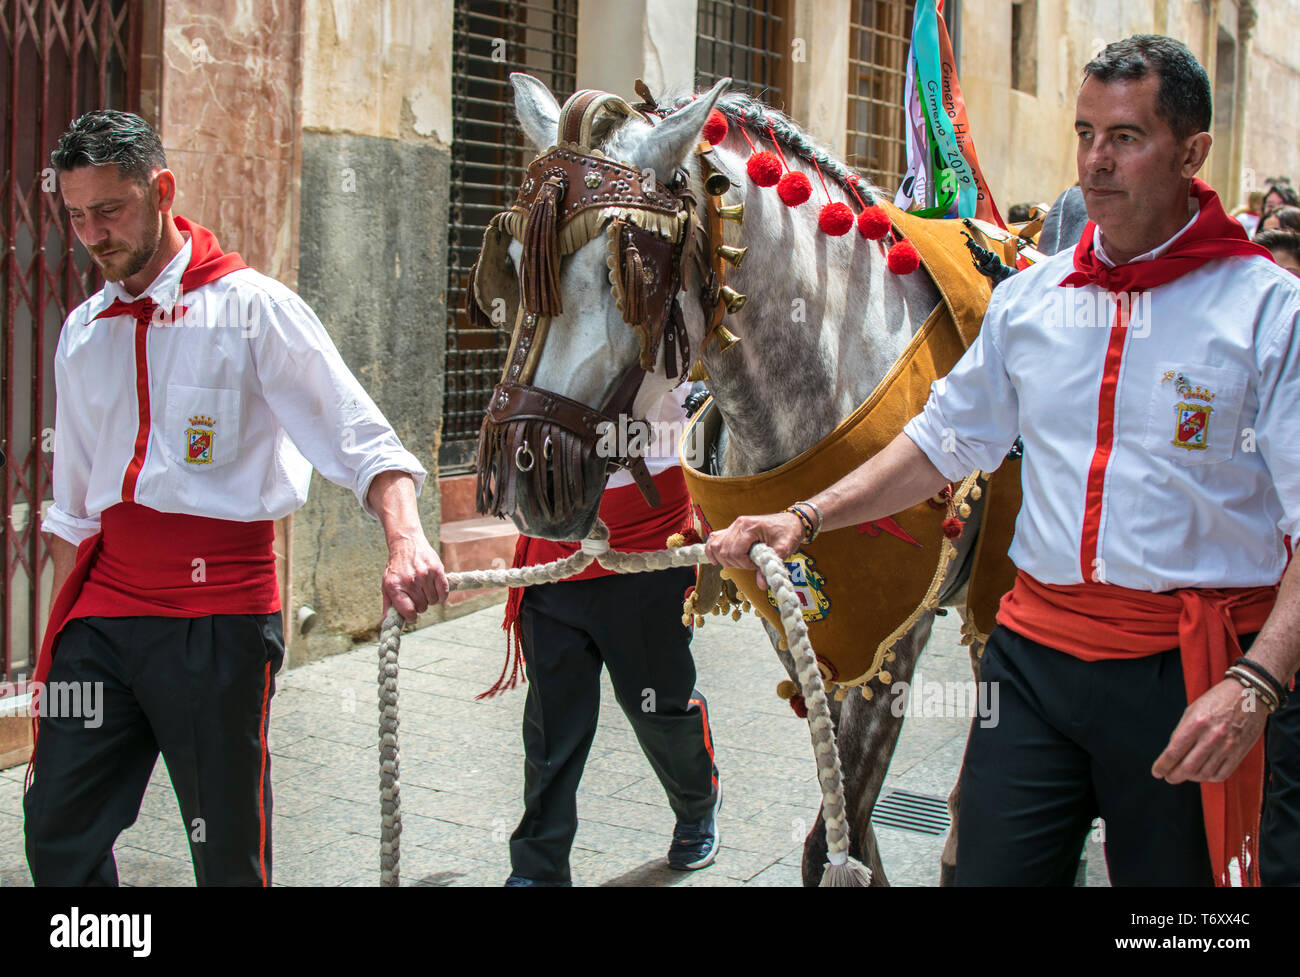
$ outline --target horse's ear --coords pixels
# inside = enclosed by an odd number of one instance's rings
[[[723,78],[709,90],[684,107],[670,114],[647,133],[638,160],[642,168],[654,170],[663,179],[681,164],[689,151],[701,138],[701,131],[718,98],[724,93],[731,83],[731,78]]]
[[[515,92],[516,111],[523,131],[538,152],[543,152],[555,144],[558,132],[559,106],[554,97],[545,85],[533,76],[515,71],[509,76]]]

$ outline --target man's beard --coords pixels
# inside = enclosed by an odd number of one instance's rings
[[[140,272],[148,263],[157,251],[161,238],[161,222],[147,229],[145,243],[115,260],[120,263],[120,270],[111,270],[99,265],[106,278],[119,282],[130,278]]]

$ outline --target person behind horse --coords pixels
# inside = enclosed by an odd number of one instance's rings
[[[364,510],[382,523],[390,555],[382,582],[383,600],[408,620],[448,594],[447,577],[421,526],[415,499],[426,474],[352,375],[312,310],[291,290],[222,252],[212,232],[173,213],[179,189],[157,133],[139,116],[105,109],[81,116],[63,135],[51,158],[73,230],[107,282],[72,312],[62,328],[55,358],[57,431],[53,463],[54,502],[41,524],[53,556],[53,607],[35,679],[101,689],[99,715],[92,721],[41,708],[30,788],[24,796],[26,852],[35,884],[112,885],[118,882],[112,844],[135,821],[160,750],[179,801],[198,885],[271,885],[272,878],[269,704],[284,652],[272,524],[305,502],[312,468],[353,491]]]
[[[524,813],[510,840],[512,872],[506,886],[571,885],[569,857],[577,826],[577,789],[597,730],[602,665],[608,669],[615,695],[677,818],[667,858],[671,869],[698,870],[714,862],[719,846],[717,814],[722,794],[714,761],[707,700],[695,687],[695,665],[690,651],[691,631],[682,621],[683,596],[696,579],[690,566],[621,576],[595,564],[567,581],[513,589],[504,621],[523,654],[528,685],[523,724],[525,756]],[[650,509],[626,470],[608,477],[599,515],[610,531],[610,546],[617,551],[660,551],[669,537],[691,524],[691,506],[675,447],[684,419],[682,386],[649,411],[646,427],[628,424],[628,438],[639,438],[662,503]],[[520,536],[514,566],[534,565],[571,555],[577,546]]]
[[[1256,235],[1271,231],[1283,230],[1295,232],[1300,231],[1300,207],[1288,205],[1283,205],[1266,211],[1260,220]]]
[[[901,511],[973,470],[996,470],[1019,434],[1023,440],[1023,501],[1010,554],[1019,571],[980,661],[980,680],[999,683],[1001,717],[995,727],[972,723],[961,780],[956,881],[960,884],[1072,884],[1080,848],[1095,816],[1104,817],[1106,856],[1113,884],[1204,884],[1255,881],[1263,773],[1260,733],[1300,663],[1300,571],[1286,566],[1282,533],[1300,531],[1300,457],[1294,450],[1294,418],[1300,410],[1300,287],[1227,216],[1212,189],[1195,178],[1210,148],[1211,92],[1208,76],[1184,45],[1164,36],[1140,35],[1110,44],[1086,66],[1076,105],[1077,166],[1090,221],[1076,249],[1047,258],[997,286],[977,340],[890,446],[802,506],[812,530],[836,530]],[[732,567],[753,567],[747,551],[759,539],[787,556],[807,537],[803,519],[784,513],[742,518],[707,541],[708,556]],[[1065,328],[1062,309],[1087,303],[1101,328]]]

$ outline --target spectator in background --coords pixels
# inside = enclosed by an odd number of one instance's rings
[[[1300,232],[1292,230],[1269,230],[1260,232],[1255,238],[1255,242],[1269,250],[1278,265],[1300,277]]]
[[[1300,231],[1300,207],[1288,205],[1284,205],[1265,212],[1259,223],[1257,234],[1268,231],[1279,230]]]
[[[1262,213],[1266,214],[1270,211],[1282,206],[1300,207],[1300,195],[1285,177],[1270,181],[1269,189],[1265,192]]]

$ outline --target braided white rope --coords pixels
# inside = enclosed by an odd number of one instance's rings
[[[850,842],[842,774],[829,705],[798,597],[783,561],[767,544],[754,543],[749,555],[760,568],[777,600],[786,641],[796,663],[800,687],[804,696],[822,796],[828,858],[822,886],[856,886],[869,884],[870,872],[849,859]],[[652,552],[621,552],[608,549],[608,529],[599,521],[588,540],[571,556],[550,563],[520,568],[448,573],[450,590],[527,586],[564,580],[598,560],[606,569],[621,573],[647,572],[708,562],[703,543]],[[399,886],[401,817],[399,780],[397,664],[402,618],[391,607],[380,628],[379,656],[381,847],[381,886]]]

